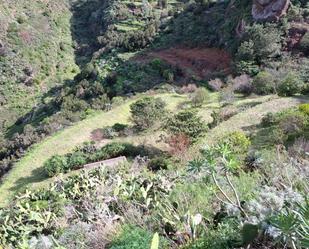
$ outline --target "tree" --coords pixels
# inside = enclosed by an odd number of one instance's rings
[[[141,99],[130,105],[131,117],[132,122],[135,124],[138,129],[143,130],[144,130],[151,127],[156,121],[161,120],[165,113],[165,108],[166,104],[159,98],[147,97],[145,97]]]
[[[255,24],[249,27],[248,27],[245,39],[241,44],[238,50],[237,57],[239,61],[254,61],[260,63],[265,60],[269,58],[273,58],[280,55],[280,51],[282,46],[281,43],[281,34],[276,27],[272,24],[262,25],[264,24]]]
[[[188,136],[191,140],[193,142],[195,142],[203,133],[207,131],[207,127],[200,117],[198,116],[196,111],[188,110],[184,110],[167,119],[167,120],[164,126],[164,129],[168,132],[172,134],[184,134]]]
[[[275,92],[276,85],[275,81],[273,77],[269,72],[265,71],[261,71],[261,72],[257,74],[253,80],[253,87],[254,91],[258,94],[269,94]]]

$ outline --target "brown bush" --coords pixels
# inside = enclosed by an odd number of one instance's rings
[[[223,102],[228,103],[232,103],[234,101],[235,97],[234,91],[232,86],[229,86],[225,88],[220,91],[220,101]]]
[[[299,157],[304,157],[308,156],[309,150],[309,140],[308,140],[303,137],[299,137],[301,138],[296,139],[293,145],[289,147],[288,151],[289,155],[296,158]]]
[[[208,83],[208,88],[213,91],[219,91],[223,86],[223,81],[222,83],[221,79],[217,78],[216,79],[210,80]]]
[[[227,107],[223,107],[220,111],[219,113],[220,119],[222,119],[224,121],[228,120],[230,118],[238,113],[238,109],[236,107],[232,106],[225,106]]]
[[[180,133],[181,134],[176,134],[169,137],[166,141],[170,148],[169,150],[170,154],[174,155],[175,156],[181,156],[186,152],[189,147],[191,143],[190,139],[186,134]]]
[[[245,74],[243,74],[239,76],[234,78],[235,79],[231,79],[232,86],[234,91],[240,93],[246,94],[250,94],[253,90],[252,84],[252,80],[249,75]]]
[[[197,90],[197,86],[194,84],[189,84],[187,85],[182,87],[180,90],[181,93],[192,93],[196,91]]]
[[[92,131],[91,134],[91,140],[97,142],[99,142],[103,140],[104,139],[104,135],[102,129],[96,129]]]
[[[292,114],[285,117],[279,122],[279,126],[282,131],[286,134],[293,134],[302,131],[305,125],[305,120],[304,116],[296,114]]]

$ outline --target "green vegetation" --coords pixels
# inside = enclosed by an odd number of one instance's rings
[[[308,157],[309,147],[309,89],[308,28],[309,6],[305,0],[269,1],[257,6],[257,1],[178,0],[136,1],[67,0],[22,2],[2,0],[0,6],[0,248],[35,249],[93,249],[100,248],[113,249],[150,248],[218,249],[241,248],[304,249],[309,247]],[[282,1],[290,6],[279,10]]]
[[[70,20],[72,17],[68,4],[65,0],[51,3],[34,1],[28,2],[13,2],[5,0],[0,3],[1,12],[0,15],[1,24],[0,47],[0,86],[1,84],[0,99],[1,106],[0,109],[0,130],[3,131],[10,126],[21,116],[25,114],[29,111],[36,105],[41,103],[40,98],[53,87],[57,86],[66,80],[71,80],[79,70],[74,60],[74,54],[73,41],[70,32]]]
[[[1,205],[9,202],[16,192],[21,191],[27,187],[31,187],[35,188],[47,184],[45,171],[41,168],[44,162],[54,155],[59,154],[61,155],[72,151],[77,146],[85,142],[89,141],[92,131],[99,128],[117,123],[127,123],[130,117],[130,104],[135,100],[131,100],[108,112],[97,112],[87,119],[80,122],[75,125],[57,133],[53,136],[47,138],[32,148],[27,155],[22,158],[9,173],[5,178],[0,187],[0,201]],[[167,109],[174,110],[181,101],[185,101],[187,98],[176,94],[161,94],[157,96],[167,103]]]
[[[165,109],[165,104],[161,99],[157,99],[149,97],[144,97],[146,98],[141,99],[130,105],[130,109],[132,117],[132,120],[136,127],[141,130],[149,128],[155,124],[153,123],[160,121],[164,115],[165,112],[164,107]]]
[[[192,141],[196,141],[198,139],[207,131],[207,127],[201,119],[197,114],[197,112],[190,110],[186,110],[178,113],[173,116],[169,117],[164,125],[164,129],[168,132],[172,134],[184,134],[188,136]]]
[[[150,233],[140,228],[136,227],[129,226],[125,226],[119,235],[119,236],[114,239],[109,247],[111,249],[124,249],[122,248],[131,249],[139,249],[150,248],[151,240],[152,237]]]

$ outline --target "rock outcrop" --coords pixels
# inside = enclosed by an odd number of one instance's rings
[[[290,0],[253,0],[252,13],[253,18],[256,20],[279,20],[279,18],[286,14],[287,11],[290,3]]]

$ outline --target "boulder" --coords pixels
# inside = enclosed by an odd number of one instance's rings
[[[276,21],[280,19],[283,15],[285,15],[288,9],[290,2],[290,0],[253,0],[252,11],[252,15],[255,20],[265,20]]]

